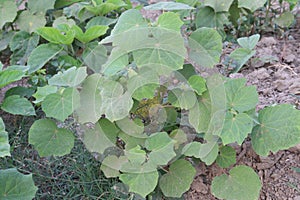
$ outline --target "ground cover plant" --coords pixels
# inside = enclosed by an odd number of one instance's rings
[[[99,167],[107,178],[118,178],[132,198],[180,198],[189,189],[196,173],[195,166],[199,161],[209,165],[215,162],[220,166],[229,170],[229,174],[214,177],[211,188],[212,194],[221,199],[258,199],[262,183],[253,169],[243,165],[235,165],[236,153],[231,144],[236,143],[240,146],[247,138],[251,138],[252,147],[258,155],[266,156],[270,153],[289,148],[300,143],[300,112],[291,105],[270,105],[257,113],[255,109],[258,102],[258,95],[254,86],[248,86],[245,79],[228,79],[212,68],[219,62],[222,50],[222,36],[215,26],[199,25],[201,17],[196,16],[196,29],[186,33],[182,27],[185,22],[183,17],[197,5],[194,1],[180,3],[170,2],[151,5],[144,8],[165,10],[156,21],[149,21],[142,16],[138,8],[133,9],[130,1],[49,1],[46,6],[39,1],[29,0],[25,10],[17,12],[17,6],[9,0],[0,3],[0,7],[11,14],[2,19],[2,41],[13,53],[10,58],[10,66],[1,66],[0,79],[0,88],[22,79],[28,79],[29,87],[14,87],[7,91],[1,105],[1,109],[10,114],[37,117],[28,131],[28,141],[38,153],[39,157],[54,158],[68,155],[79,145],[78,140],[82,141],[88,151],[97,156]],[[0,170],[0,197],[7,199],[33,199],[37,190],[31,175],[23,175],[14,168]],[[240,38],[237,43],[242,47],[230,56],[236,61],[235,71],[239,70],[253,54],[259,35]],[[216,16],[226,15],[231,4],[224,8],[221,2],[205,1],[197,15],[205,13],[202,9],[210,10]],[[0,125],[1,157],[11,156],[8,136],[2,119]],[[253,11],[264,6],[264,2],[256,8],[249,8],[240,1],[231,1],[241,7]],[[72,118],[71,126],[66,122]]]

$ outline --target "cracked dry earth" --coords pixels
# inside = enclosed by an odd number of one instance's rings
[[[243,77],[247,78],[248,84],[255,85],[259,94],[259,103],[257,110],[269,105],[287,103],[295,105],[300,110],[300,55],[300,23],[299,26],[290,32],[288,39],[280,39],[274,36],[263,36],[257,46],[257,51],[256,55],[240,73],[230,75],[231,78]],[[246,141],[242,146],[235,146],[237,154],[237,165],[246,165],[252,167],[259,175],[263,186],[261,191],[259,200],[300,200],[300,173],[295,172],[294,168],[300,168],[300,144],[297,146],[284,151],[280,151],[267,157],[263,157],[256,155],[251,146],[250,141]],[[197,168],[197,175],[195,178],[190,190],[185,195],[185,199],[190,200],[213,200],[218,199],[211,195],[210,187],[213,177],[220,175],[226,171],[227,175],[229,170],[225,170],[219,167],[215,164],[208,166],[201,164]],[[229,53],[233,50],[226,49],[225,54]]]

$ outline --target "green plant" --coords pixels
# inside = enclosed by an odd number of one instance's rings
[[[197,74],[194,68],[211,68],[218,63],[222,49],[222,38],[216,30],[204,27],[196,29],[188,36],[181,33],[182,22],[178,14],[171,12],[164,12],[156,22],[145,21],[138,10],[131,9],[122,13],[109,35],[105,34],[108,26],[90,26],[84,33],[78,25],[70,25],[63,23],[55,27],[44,27],[37,29],[36,33],[48,41],[34,48],[28,59],[27,67],[11,66],[0,72],[1,87],[24,77],[37,73],[45,67],[49,70],[55,68],[54,73],[46,78],[47,85],[38,86],[33,96],[35,107],[41,107],[47,118],[35,120],[29,131],[28,140],[42,157],[68,155],[74,146],[75,136],[67,127],[58,126],[71,115],[78,122],[83,133],[79,137],[90,152],[97,153],[101,163],[101,169],[108,178],[117,177],[129,188],[129,192],[138,194],[144,198],[162,195],[169,197],[180,197],[189,189],[196,172],[188,158],[192,157],[210,165],[216,161],[222,167],[230,169],[229,176],[225,175],[214,178],[212,185],[212,192],[216,197],[226,199],[258,199],[261,183],[254,170],[246,166],[235,166],[235,151],[229,144],[236,143],[240,145],[250,135],[253,148],[257,154],[264,156],[295,145],[300,142],[300,112],[290,105],[279,105],[267,107],[256,114],[255,107],[258,102],[258,95],[254,86],[245,86],[246,79],[228,79],[216,73],[210,73],[207,77]],[[12,95],[4,99],[0,108],[12,114],[35,115],[31,102],[21,95]],[[258,36],[239,40],[241,47],[253,50]],[[89,42],[100,37],[100,42]],[[51,61],[56,65],[46,66]],[[3,143],[7,149],[6,137]],[[61,66],[60,62],[70,64]],[[95,12],[100,10],[96,5]]]

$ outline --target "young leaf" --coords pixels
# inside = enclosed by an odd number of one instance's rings
[[[43,101],[47,95],[48,96],[50,94],[56,93],[57,91],[57,87],[55,86],[45,85],[47,86],[39,87],[38,86],[36,93],[32,95],[36,100],[32,102],[36,104],[37,104]]]
[[[236,110],[241,113],[242,112],[248,111],[252,109],[257,105],[258,101],[258,95],[255,86],[245,86],[246,82],[246,79],[242,78],[238,79],[228,79],[224,85],[226,90],[227,104],[228,108],[232,108]]]
[[[245,166],[240,165],[230,170],[230,174],[229,176],[225,175],[222,175],[214,178],[212,184],[211,189],[214,196],[221,199],[227,199],[248,200],[252,200],[257,199],[259,198],[259,194],[261,187],[261,183],[259,178],[252,168]]]
[[[205,0],[204,3],[205,6],[209,6],[214,9],[214,10],[216,13],[219,12],[228,12],[231,5],[233,1],[234,0]]]
[[[253,127],[253,121],[250,117],[250,116],[245,113],[241,113],[234,115],[230,113],[229,112],[226,116],[223,129],[220,135],[219,135],[221,138],[224,145],[236,142],[240,145],[242,144],[245,139],[251,131]]]
[[[293,13],[288,11],[287,11],[283,13],[280,16],[274,20],[274,22],[278,25],[283,28],[287,28],[291,26],[295,19],[295,17]]]
[[[90,29],[88,28],[99,25],[102,26],[108,26],[113,24],[117,22],[117,19],[108,18],[103,16],[96,16],[98,17],[94,17],[90,20],[88,22],[85,27],[86,29]]]
[[[250,49],[250,50],[254,49],[260,38],[260,35],[258,34],[256,34],[249,37],[246,37],[238,38],[237,41],[239,45],[243,48]]]
[[[147,10],[162,10],[166,11],[179,10],[191,10],[196,8],[190,6],[186,4],[174,2],[157,2],[159,3],[152,4],[148,6],[145,6],[144,9]]]
[[[189,85],[190,85],[198,95],[203,95],[201,94],[207,90],[206,85],[206,80],[200,76],[196,75],[194,75],[188,78],[188,80]]]
[[[151,135],[145,142],[145,146],[147,150],[151,151],[148,156],[149,161],[147,162],[151,162],[157,165],[167,165],[170,160],[176,156],[176,154],[174,151],[174,147],[175,141],[171,139],[167,133],[165,132],[160,132],[152,134]]]
[[[13,22],[15,18],[17,15],[17,7],[15,2],[10,0],[1,0],[0,3],[0,28],[1,30],[5,23],[9,22]]]
[[[29,101],[25,98],[18,95],[13,95],[4,99],[4,100],[2,104],[1,109],[9,113],[16,115],[21,115],[28,116],[35,115],[35,110],[30,101]]]
[[[28,60],[27,64],[30,66],[29,73],[32,73],[40,69],[50,60],[56,55],[63,49],[63,47],[55,44],[47,43],[49,44],[42,44],[33,50],[28,59]]]
[[[67,70],[63,72],[59,72],[53,76],[48,80],[48,84],[50,85],[59,86],[63,86],[74,87],[78,85],[86,78],[87,74],[87,69],[88,68],[84,67],[75,68],[77,67],[72,67]]]
[[[238,7],[241,8],[245,8],[249,9],[252,13],[259,8],[263,7],[267,0],[238,0]]]
[[[34,32],[39,28],[45,26],[46,23],[45,14],[41,13],[36,13],[34,14],[27,10],[26,11],[22,11],[20,15],[18,17],[16,21],[16,23],[20,30],[22,30],[30,33]]]
[[[58,128],[53,120],[47,119],[41,119],[34,122],[29,131],[29,137],[28,139],[30,144],[32,144],[38,152],[41,157],[52,156],[62,156],[70,153],[74,145],[74,136],[72,132],[66,129],[62,128]]]
[[[106,149],[110,147],[115,147],[118,133],[120,131],[113,123],[108,120],[104,118],[98,121],[98,123],[96,123],[94,128],[86,129],[83,139],[83,142],[88,150],[91,152],[96,152],[102,154],[103,154]]]
[[[38,189],[34,184],[34,182],[32,178],[32,174],[26,175],[24,175],[19,172],[14,168],[9,168],[11,169],[0,170],[0,199],[7,200],[13,199],[16,200],[32,200],[35,196],[36,193]]]
[[[75,35],[75,33],[73,29],[69,29],[65,34],[63,33],[59,30],[55,28],[51,27],[41,27],[43,28],[39,28],[36,32],[42,37],[48,41],[55,44],[66,44],[68,45],[72,43],[74,39]]]
[[[171,164],[170,169],[169,167],[169,172],[165,174],[160,178],[159,185],[164,195],[168,197],[181,197],[183,193],[187,191],[190,187],[190,186],[193,181],[195,174],[196,176],[196,171],[194,167],[191,164],[191,163],[185,160],[181,159],[182,160],[178,160]]]
[[[260,124],[254,127],[252,131],[251,138],[253,148],[257,154],[264,156],[268,155],[270,151],[276,153],[277,151],[287,149],[296,145],[300,143],[300,124],[299,126],[300,118],[300,111],[295,109],[292,105],[284,104],[282,105],[278,105],[273,107],[269,107],[265,108],[259,112],[258,120]]]
[[[211,28],[199,28],[191,34],[188,40],[190,49],[189,55],[189,59],[201,66],[206,67],[212,67],[219,62],[220,57],[222,50],[222,39],[218,32],[215,30]]]
[[[95,123],[99,120],[102,114],[103,114],[101,110],[101,105],[102,99],[100,94],[100,90],[98,89],[101,85],[103,81],[102,75],[98,74],[94,74],[90,76],[83,82],[82,90],[81,88],[80,95],[80,106],[76,109],[76,113],[78,117],[79,122],[83,124],[88,122]]]
[[[96,25],[98,26],[93,26],[87,29],[85,33],[81,30],[81,28],[76,25],[75,24],[72,28],[75,32],[75,38],[79,40],[79,41],[83,43],[87,43],[105,34],[108,28],[108,26],[104,26]]]
[[[80,101],[79,92],[74,88],[67,88],[62,91],[62,92],[58,93],[54,93],[47,96],[42,103],[42,109],[46,114],[47,117],[52,117],[57,119],[61,121],[64,121],[68,116],[72,114],[75,109],[79,107]]]
[[[5,126],[3,121],[1,117],[0,118],[0,158],[3,157],[7,156],[11,156],[10,151],[10,145],[8,139],[8,134],[5,130]]]
[[[220,167],[225,168],[229,167],[234,164],[236,163],[236,153],[234,149],[230,146],[224,146],[219,149],[219,151],[220,151],[218,156],[216,160],[216,162]]]
[[[138,194],[145,198],[145,197],[153,191],[157,185],[158,179],[159,176],[157,171],[152,171],[154,172],[138,173],[125,173],[120,175],[119,179],[125,184],[129,186],[129,192],[133,192]]]
[[[231,52],[231,54],[229,56],[233,61],[236,66],[235,67],[233,71],[233,73],[238,72],[246,63],[251,57],[255,55],[256,51],[254,50],[243,48],[238,48]]]

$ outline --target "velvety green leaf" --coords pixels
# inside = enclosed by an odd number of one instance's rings
[[[63,47],[55,44],[47,43],[49,44],[42,44],[33,50],[29,57],[28,62],[27,64],[30,66],[29,73],[32,73],[40,69],[50,60],[56,55],[63,49]]]
[[[223,126],[225,118],[225,112],[227,108],[226,105],[226,95],[223,78],[222,76],[216,74],[211,76],[206,79],[206,83],[208,91],[204,92],[202,96],[199,98],[199,102],[195,104],[193,108],[189,110],[189,121],[192,126],[199,132],[205,132],[207,136],[212,135],[217,135],[221,133]]]
[[[249,37],[246,37],[238,38],[237,41],[239,45],[243,48],[250,49],[250,50],[254,49],[260,38],[260,35],[258,34],[256,34]]]
[[[26,175],[24,175],[19,172],[14,168],[9,168],[11,169],[0,170],[0,199],[7,200],[32,200],[35,196],[36,193],[38,189],[34,184],[34,182],[32,178],[32,174]]]
[[[255,86],[245,86],[246,82],[246,79],[242,78],[238,79],[228,79],[224,85],[226,90],[227,104],[228,108],[232,108],[236,110],[241,113],[242,112],[248,111],[252,109],[257,105],[258,101],[258,95]]]
[[[218,145],[216,141],[212,141],[204,144],[202,144],[199,142],[192,142],[188,144],[183,148],[182,153],[187,156],[193,156],[193,157],[201,159],[202,161],[206,163],[206,165],[211,165],[216,159],[218,155]]]
[[[233,61],[235,65],[233,72],[238,72],[247,62],[251,57],[255,55],[256,52],[257,51],[244,48],[238,48],[234,50],[229,56]]]
[[[23,31],[19,31],[13,36],[9,44],[9,46],[11,50],[13,53],[10,58],[11,59],[10,62],[12,64],[16,64],[25,65],[29,56],[34,49],[38,45],[39,41],[39,35],[35,34],[30,34],[27,32]]]
[[[5,125],[1,117],[0,118],[0,157],[11,156],[10,151],[10,146],[8,138],[8,134],[5,130]]]
[[[261,183],[259,178],[252,168],[245,166],[240,165],[230,170],[230,176],[224,175],[218,176],[214,178],[212,184],[211,189],[214,196],[221,199],[228,199],[247,200],[251,200],[258,199],[261,187]]]
[[[102,170],[106,178],[118,177],[120,174],[119,170],[120,170],[122,165],[127,162],[128,162],[127,158],[124,156],[116,157],[118,156],[112,155],[107,157],[102,161],[100,169]]]
[[[206,85],[206,80],[200,76],[198,75],[194,75],[190,77],[189,76],[188,82],[189,84],[194,90],[198,95],[203,95],[201,94],[207,90]]]
[[[102,98],[101,100],[100,90],[98,90],[99,86],[100,88],[103,81],[102,75],[98,74],[94,74],[90,76],[83,82],[82,90],[81,88],[80,95],[80,105],[76,111],[76,113],[78,117],[78,121],[81,123],[88,123],[86,122],[96,123],[100,118],[102,114],[101,110],[101,106]]]
[[[96,73],[101,71],[103,64],[106,63],[107,59],[107,51],[105,47],[105,46],[102,45],[97,43],[91,43],[87,44],[86,48],[83,53],[82,57],[85,64]]]
[[[127,116],[128,116],[130,109],[132,108],[133,102],[131,95],[128,91],[124,92],[123,86],[119,83],[111,80],[107,80],[105,81],[104,81],[103,85],[100,89],[100,93],[102,98],[102,107],[101,109],[105,115],[109,120],[114,121],[122,119]]]
[[[5,98],[13,95],[17,95],[23,97],[30,98],[35,92],[35,88],[31,87],[27,87],[17,86],[11,88],[5,92]]]
[[[192,7],[186,4],[174,2],[157,2],[159,3],[152,4],[148,6],[145,6],[144,9],[147,10],[163,10],[167,11],[176,10],[191,10],[195,8],[193,7]]]
[[[43,28],[39,28],[36,32],[42,37],[48,41],[55,44],[66,44],[68,45],[72,43],[74,39],[75,35],[75,31],[74,33],[73,29],[69,29],[66,33],[62,33],[61,31],[56,28],[50,27],[41,27]]]
[[[117,135],[119,131],[119,130],[113,123],[108,120],[104,118],[98,121],[98,123],[96,123],[94,128],[90,128],[86,130],[84,134],[83,141],[87,149],[91,152],[96,152],[102,154],[103,154],[106,149],[110,147],[116,147]]]
[[[29,137],[28,139],[29,143],[33,145],[34,147],[38,152],[41,157],[52,156],[62,156],[70,153],[74,145],[74,136],[72,132],[66,129],[62,128],[58,128],[53,120],[47,119],[41,119],[34,122],[29,131]]]
[[[52,117],[61,121],[64,121],[68,116],[72,114],[75,109],[79,107],[80,101],[79,92],[74,88],[68,88],[64,89],[58,93],[54,93],[47,96],[46,97],[42,103],[42,109],[45,113],[47,117]]]
[[[191,163],[185,160],[181,159],[182,160],[178,160],[171,164],[170,169],[169,167],[169,172],[165,174],[160,178],[159,185],[164,195],[168,197],[181,197],[184,192],[188,191],[196,173],[196,172],[195,168],[191,165]]]
[[[113,24],[117,22],[117,19],[108,18],[103,16],[96,16],[98,17],[94,17],[87,23],[85,28],[88,29],[91,27],[99,25],[102,26],[108,26]]]
[[[188,141],[187,136],[187,134],[181,129],[177,129],[173,130],[170,134],[170,137],[177,142],[174,145],[175,149],[178,149],[181,144],[183,144]]]
[[[220,136],[224,145],[236,142],[240,145],[241,145],[251,131],[253,126],[253,121],[250,117],[250,116],[244,113],[240,113],[235,115],[228,113],[225,119],[223,130],[219,136]]]
[[[219,149],[219,154],[216,160],[216,162],[219,166],[223,168],[227,168],[236,163],[236,151],[230,146],[224,146]]]
[[[159,176],[157,171],[152,171],[154,172],[138,173],[125,173],[120,175],[119,179],[125,184],[129,186],[129,192],[133,192],[138,194],[145,198],[145,197],[153,191],[154,191],[155,188],[157,184]]]
[[[9,43],[14,35],[15,33],[16,32],[12,30],[7,32],[2,32],[0,35],[0,51],[2,51],[6,49],[8,47]]]
[[[189,49],[190,47],[189,55],[189,59],[201,66],[206,67],[212,67],[219,62],[222,50],[222,39],[218,32],[216,30],[209,28],[200,28],[195,31],[190,35],[189,40]]]
[[[2,104],[1,109],[9,113],[16,115],[22,115],[26,116],[35,115],[35,111],[34,108],[30,102],[25,98],[21,97],[18,95],[13,95],[4,99],[3,103]]]
[[[57,87],[55,86],[45,85],[47,86],[39,87],[38,87],[36,92],[37,93],[33,94],[33,98],[34,96],[36,100],[32,102],[36,104],[42,102],[45,98],[47,96],[50,94],[56,93],[57,91]]]
[[[295,109],[292,105],[285,104],[279,105],[273,107],[269,107],[265,108],[259,112],[258,120],[260,124],[254,127],[252,131],[251,138],[253,148],[257,154],[264,156],[268,155],[270,151],[276,153],[277,151],[287,149],[296,145],[300,143],[300,111]]]
[[[147,138],[149,137],[145,134],[144,133],[144,125],[139,123],[137,120],[138,119],[134,120],[129,119],[129,117],[126,117],[120,120],[116,121],[116,125],[122,130],[122,132],[126,133],[126,134],[136,138]]]
[[[166,132],[160,132],[152,134],[151,134],[149,138],[148,137],[145,143],[145,147],[150,151],[151,151],[148,156],[148,162],[151,162],[156,164],[157,165],[167,165],[170,160],[176,156],[176,154],[174,151],[174,147],[175,141],[170,138]]]
[[[75,68],[77,67],[72,67],[63,72],[59,72],[53,76],[48,80],[48,84],[50,85],[59,86],[65,86],[74,87],[78,85],[86,78],[87,74],[87,68],[85,67]]]
[[[132,96],[134,98],[139,101],[141,101],[143,99],[148,98],[146,99],[151,99],[155,96],[155,92],[159,86],[158,84],[146,84],[148,85],[144,85],[135,90]]]
[[[101,26],[99,25],[93,26],[87,29],[85,33],[81,30],[81,28],[75,25],[71,28],[75,31],[75,38],[79,40],[79,41],[83,43],[87,43],[105,34],[108,28],[108,26]]]
[[[25,76],[26,72],[27,71],[17,70],[11,70],[5,69],[7,70],[0,71],[0,88],[1,88],[13,82],[20,80]]]
[[[181,20],[178,14],[176,13],[171,12],[168,12],[161,14],[158,19],[157,23],[159,27],[168,29],[176,31],[180,31],[181,26],[184,24]]]
[[[234,0],[205,0],[204,3],[204,5],[209,6],[214,9],[215,12],[228,12],[231,5],[233,1]]]
[[[20,15],[18,17],[16,21],[16,23],[20,29],[21,30],[31,33],[35,31],[39,28],[44,26],[46,23],[45,14],[42,14],[38,13],[34,14],[29,11],[22,11]]]
[[[295,19],[295,17],[293,13],[289,11],[285,11],[287,12],[282,13],[279,17],[274,20],[274,22],[278,25],[283,28],[287,28],[291,26]]]
[[[179,107],[185,109],[189,109],[193,107],[197,101],[197,98],[194,92],[195,91],[189,90],[181,90],[178,88],[172,89],[168,96],[168,101],[174,106]]]
[[[74,66],[78,68],[82,66],[82,64],[81,60],[76,57],[75,58],[69,55],[59,55],[58,59],[57,57],[57,62],[61,64],[62,64],[62,68],[69,69],[67,68],[73,67],[74,67]]]
[[[259,8],[263,7],[264,5],[267,1],[268,0],[238,0],[238,7],[241,8],[241,7],[249,9],[252,13],[253,12]]]
[[[30,11],[30,12],[34,13],[38,13],[40,12],[45,14],[47,10],[52,9],[54,9],[54,5],[56,0],[46,0],[48,1],[42,0],[28,0],[28,7]]]
[[[146,154],[145,150],[142,150],[140,146],[137,146],[133,148],[125,151],[125,155],[128,159],[129,162],[133,164],[138,164],[136,165],[142,166],[143,164],[146,160]],[[124,168],[120,169],[123,170],[123,169]]]
[[[127,149],[131,149],[139,145],[140,146],[144,146],[146,138],[145,136],[145,138],[135,137],[125,133],[121,131],[122,132],[120,132],[118,137],[123,140],[125,144],[125,148]]]
[[[98,5],[89,6],[85,6],[85,10],[86,9],[95,15],[105,15],[112,11],[122,7],[128,6],[121,0],[108,0],[104,2],[100,1],[99,3],[95,3]]]
[[[150,29],[138,10],[130,10],[123,13],[120,18],[113,31],[111,36],[105,39],[101,43],[113,42],[113,46],[115,46],[103,70],[105,74],[112,75],[125,68],[128,63],[126,55],[131,52],[138,68],[145,67],[150,67],[160,73],[165,75],[170,71],[176,70],[182,68],[186,54],[186,49],[184,46],[184,41],[180,32],[160,27],[151,27]]]
[[[0,29],[1,27],[1,30],[5,23],[9,22],[13,22],[15,18],[17,15],[17,7],[15,2],[10,0],[2,0],[0,3]]]
[[[228,16],[229,15],[225,12],[220,12],[218,13],[214,12],[213,8],[209,7],[206,6],[199,9],[199,10],[197,13],[195,21],[196,25],[197,28],[206,27],[223,30],[223,25],[229,23]]]
[[[82,2],[82,0],[79,1],[81,2],[75,3],[69,6],[64,8],[63,10],[63,14],[68,18],[74,18],[81,22],[83,22],[95,16],[95,15],[87,10],[86,9],[87,4],[86,2]],[[73,1],[75,0],[70,0]]]

